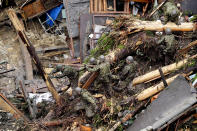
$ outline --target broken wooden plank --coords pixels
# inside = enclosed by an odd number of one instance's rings
[[[144,75],[137,77],[133,79],[132,83],[135,87],[135,85],[149,81],[149,82],[153,80],[157,79],[161,77],[159,71],[157,70],[153,70],[155,71],[152,71],[148,73],[147,73]],[[181,68],[182,67],[186,64],[187,64],[190,58],[191,59],[193,59],[197,57],[197,55],[195,55],[190,57],[189,58],[189,59],[184,59],[184,60],[177,62],[179,63],[174,63],[163,67],[161,68],[164,74],[165,75],[170,73],[171,72]]]
[[[26,122],[27,122],[31,121],[21,112],[7,99],[4,95],[0,93],[0,108],[5,111],[10,113],[17,119],[22,119]]]
[[[25,33],[25,32],[20,30],[21,26],[22,26],[17,16],[15,11],[13,9],[9,9],[8,11],[8,15],[14,26],[17,32],[17,33],[21,39],[23,43],[26,47],[33,60],[33,61],[41,74],[42,77],[44,81],[45,81],[49,91],[50,91],[56,102],[59,106],[61,105],[62,101],[62,100],[55,88],[51,80],[47,74],[46,74],[40,61],[36,53],[35,49],[29,40]]]

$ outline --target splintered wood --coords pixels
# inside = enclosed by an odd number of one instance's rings
[[[15,11],[13,9],[9,9],[7,13],[8,13],[8,15],[14,26],[16,30],[18,35],[22,41],[23,43],[26,47],[33,60],[35,64],[42,76],[44,81],[45,81],[49,91],[50,91],[56,101],[56,103],[60,106],[62,102],[61,103],[61,98],[55,88],[51,80],[47,74],[46,74],[40,61],[36,53],[35,49],[29,40],[24,31],[25,30],[21,30],[22,26],[21,23],[18,18]]]

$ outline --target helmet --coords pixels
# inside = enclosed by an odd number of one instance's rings
[[[58,71],[62,70],[63,66],[64,65],[58,64],[56,67],[56,68]]]
[[[99,58],[100,62],[104,62],[105,60],[105,56],[103,55],[102,54]]]
[[[96,59],[93,57],[91,57],[89,62],[91,63],[89,64],[95,65],[96,63]]]
[[[82,90],[80,87],[76,87],[75,90],[76,92],[80,94]]]
[[[172,31],[170,28],[166,28],[165,31],[166,34],[169,35],[173,32]]]
[[[129,64],[133,62],[134,62],[134,60],[132,56],[128,56],[126,59],[126,63]]]

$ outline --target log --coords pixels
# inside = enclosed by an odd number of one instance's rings
[[[92,73],[87,71],[84,73],[82,73],[84,74],[80,76],[78,80],[78,87],[82,87],[84,83],[85,84],[84,80],[85,81],[87,81],[89,77],[90,77]]]
[[[148,88],[143,91],[138,95],[137,94],[136,100],[141,101],[142,101],[158,93],[164,89],[165,87],[163,83],[164,82],[160,82],[159,84],[152,86]],[[176,75],[172,77],[166,80],[166,81],[168,85],[172,82],[173,82],[175,78],[179,76],[180,75]]]
[[[130,32],[134,30],[138,30],[151,31],[157,31],[162,32],[160,31],[165,31],[166,28],[170,28],[171,30],[175,32],[179,31],[183,32],[184,31],[186,32],[191,31],[195,31],[197,27],[196,23],[189,22],[183,23],[179,24],[181,25],[176,25],[176,24],[172,22],[168,22],[168,23],[164,25],[160,22],[162,21],[144,21],[137,19],[131,19],[130,22],[125,23],[127,28],[126,30],[122,31],[119,32],[120,35],[128,34]],[[129,16],[124,16],[127,17],[129,19],[130,19]]]
[[[111,63],[113,63],[119,60],[120,60],[126,56],[128,56],[131,52],[133,50],[126,48],[122,49],[116,49],[112,51],[107,55],[105,56],[106,60],[107,61]]]
[[[132,84],[134,86],[141,83],[148,82],[152,81],[161,77],[160,74],[159,70],[155,70],[153,71],[152,71],[144,75],[137,77],[133,79]],[[173,64],[162,67],[161,70],[163,71],[164,75],[166,75],[176,70],[181,68],[182,67],[186,64],[187,64],[189,60],[187,59],[183,59],[185,60],[180,61],[177,63],[173,63]],[[197,55],[193,55],[195,56],[190,57],[190,59],[193,59],[197,57]]]

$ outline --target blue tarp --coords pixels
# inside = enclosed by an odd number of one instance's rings
[[[59,6],[54,8],[49,11],[48,12],[48,13],[53,20],[53,21],[52,20],[49,20],[48,21],[49,17],[47,15],[46,19],[47,21],[48,20],[47,22],[46,21],[47,25],[52,26],[55,24],[52,22],[55,21],[56,20],[59,14],[60,13],[63,6],[63,4],[62,4]]]

